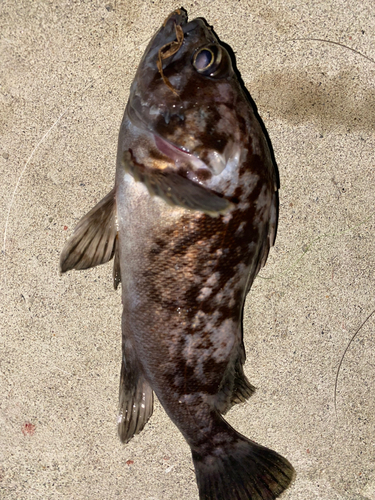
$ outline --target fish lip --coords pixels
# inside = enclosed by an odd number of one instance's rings
[[[171,13],[169,15],[165,20],[163,24],[164,29],[171,20],[176,24],[181,26],[187,24],[188,16],[187,12],[185,9],[181,8],[177,9]]]
[[[194,30],[199,24],[199,23],[204,22],[204,19],[202,18],[196,18],[182,26],[184,34]]]
[[[162,26],[157,34],[158,36],[162,35],[163,37],[164,32],[171,30],[170,21],[173,21],[174,25],[180,26],[182,28],[184,35],[189,32],[197,28],[202,22],[205,23],[205,20],[202,18],[196,18],[188,22],[188,15],[185,9],[181,8],[174,11],[167,17]],[[168,43],[172,41],[176,38],[175,30],[164,39],[164,43]]]
[[[163,24],[162,29],[166,27],[168,23],[172,20],[175,24],[182,27],[184,34],[194,29],[200,22],[204,22],[204,18],[196,18],[191,21],[188,21],[188,16],[187,12],[183,7],[172,12],[165,20]]]
[[[151,39],[144,53],[139,66],[136,77],[142,73],[147,67],[151,67],[154,72],[156,68],[156,62],[159,51],[162,47],[176,40],[176,26],[181,26],[184,35],[194,30],[204,21],[200,18],[193,19],[192,21],[188,22],[188,16],[186,10],[181,8],[172,12],[165,20],[162,25]]]

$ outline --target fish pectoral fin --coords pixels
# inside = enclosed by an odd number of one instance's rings
[[[87,269],[107,262],[114,256],[117,239],[116,207],[115,194],[115,188],[113,188],[98,204],[79,221],[72,236],[66,243],[62,251],[60,258],[60,272],[64,273],[72,269]]]
[[[150,195],[155,195],[160,197],[170,205],[198,211],[206,213],[212,216],[216,216],[227,213],[229,209],[234,205],[231,202],[215,192],[169,169],[160,170],[144,167],[143,165],[137,164],[131,159],[131,155],[128,150],[123,157],[123,165],[126,171],[132,175],[135,180],[144,183],[149,191]]]
[[[153,412],[153,391],[143,375],[137,368],[130,363],[127,363],[123,355],[121,371],[119,394],[118,434],[121,442],[126,443],[136,434],[140,433],[151,416]]]

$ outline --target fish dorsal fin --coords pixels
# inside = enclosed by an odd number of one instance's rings
[[[127,150],[124,154],[122,163],[125,171],[131,174],[135,181],[139,181],[145,184],[149,191],[150,195],[155,195],[160,197],[170,205],[178,206],[186,209],[199,211],[214,216],[227,213],[232,206],[231,202],[213,191],[196,182],[195,182],[168,168],[162,170],[154,168],[150,168],[134,162],[131,157],[131,153]]]
[[[114,256],[117,236],[115,189],[114,187],[98,204],[79,221],[72,236],[66,243],[61,254],[60,261],[60,272],[64,273],[72,269],[87,269],[107,262]]]

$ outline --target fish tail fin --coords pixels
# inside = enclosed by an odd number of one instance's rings
[[[215,447],[207,451],[204,446],[198,451],[192,449],[192,453],[197,482],[199,490],[200,500],[272,500],[276,498],[289,486],[295,475],[294,469],[286,459],[274,451],[255,443],[238,433],[227,424],[228,432],[226,436],[219,438],[220,444],[215,443]]]
[[[118,434],[121,442],[126,443],[136,434],[140,433],[151,416],[153,411],[153,391],[141,372],[135,365],[126,361],[125,356],[123,356],[121,371],[119,394]]]

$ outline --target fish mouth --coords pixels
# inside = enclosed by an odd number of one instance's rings
[[[181,8],[174,11],[166,18],[163,24],[151,40],[145,52],[145,57],[150,60],[156,58],[161,47],[173,43],[176,39],[176,31],[178,30],[182,31],[183,36],[184,35],[196,29],[202,22],[202,18],[196,18],[189,22],[188,21],[187,11]]]
[[[168,88],[178,97],[179,93],[174,87],[169,80],[167,76],[165,76],[163,69],[163,61],[170,58],[179,52],[184,42],[185,36],[188,32],[194,29],[197,23],[193,21],[187,24],[187,11],[180,9],[171,13],[165,21],[159,33],[165,30],[168,32],[174,28],[174,37],[159,48],[157,56],[156,66],[163,81]]]
[[[182,9],[177,9],[170,14],[165,20],[160,31],[161,32],[166,28],[172,31],[171,35],[175,36],[174,35],[174,26],[179,26],[183,29],[184,35],[190,31],[194,30],[202,20],[201,18],[197,18],[189,22],[188,21],[188,15],[186,9],[180,8]],[[167,42],[170,40],[166,40]]]
[[[187,22],[188,17],[187,12],[185,9],[181,8],[177,9],[170,14],[169,15],[165,20],[163,24],[163,28],[164,28],[171,22],[177,25],[181,26],[186,24]]]

